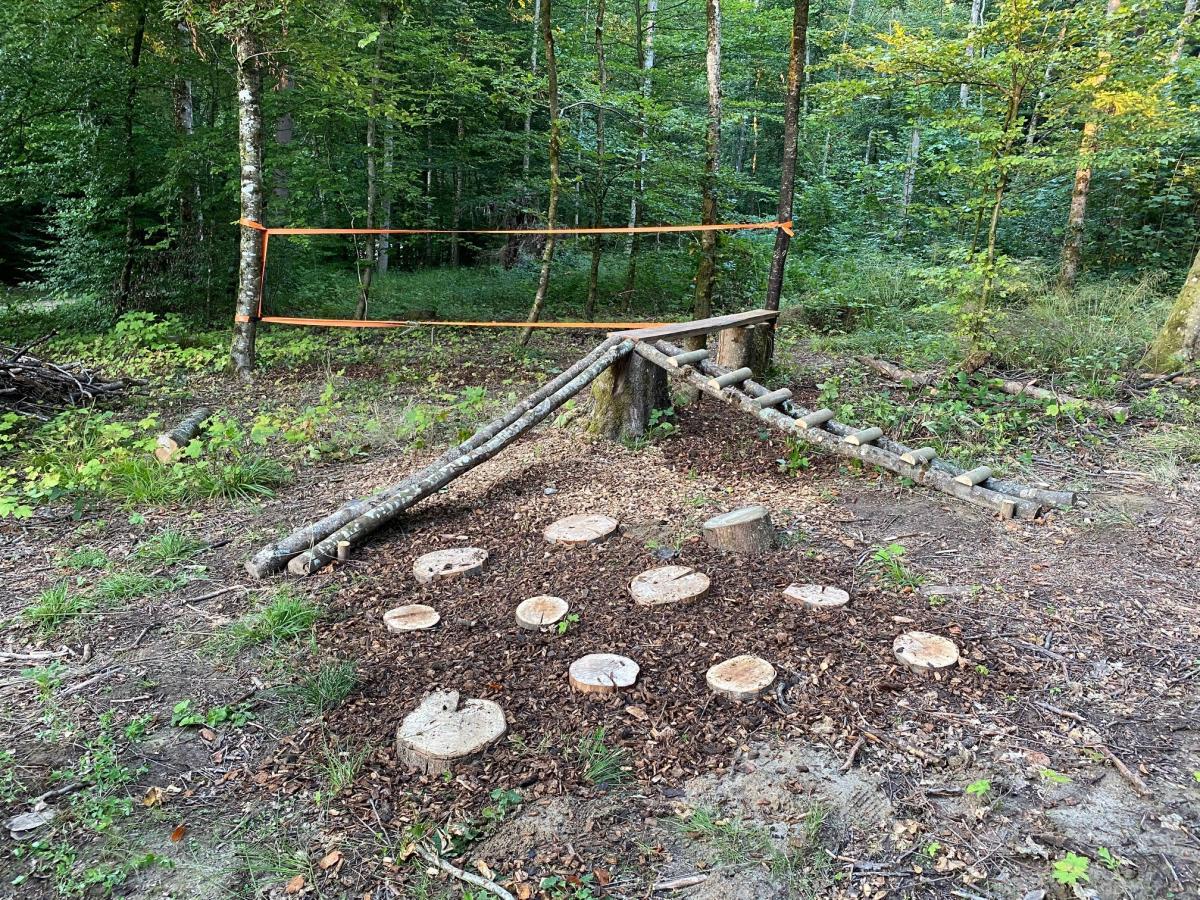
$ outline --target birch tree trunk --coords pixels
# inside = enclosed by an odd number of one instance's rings
[[[551,0],[540,0],[540,23],[546,58],[549,123],[549,197],[547,206],[546,227],[552,229],[556,227],[557,211],[560,189],[560,128],[557,71],[553,33],[551,25]],[[541,269],[534,299],[527,321],[533,323],[539,320],[548,291],[555,244],[555,234],[546,235],[541,262]],[[532,333],[532,328],[524,328],[518,342],[523,346],[528,343]]]
[[[708,103],[708,114],[702,208],[702,224],[713,224],[717,223],[717,182],[719,167],[721,112],[721,35],[720,0],[706,0],[707,37],[706,72]],[[717,233],[711,230],[702,232],[700,242],[701,256],[696,276],[693,312],[694,320],[711,317],[717,254]],[[706,345],[706,336],[700,335],[689,340],[689,347],[697,349]]]
[[[382,168],[383,176],[380,188],[381,204],[380,227],[389,230],[392,226],[392,191],[391,186],[394,167],[394,136],[391,122],[385,120],[384,127]],[[390,261],[390,235],[385,233],[378,236],[376,248],[376,272],[380,277],[387,274]]]
[[[1190,270],[1174,305],[1143,362],[1151,370],[1157,372],[1167,371],[1177,357],[1189,362],[1200,360],[1200,248],[1198,248]]]
[[[456,121],[456,145],[454,179],[454,193],[452,211],[452,230],[457,231],[461,224],[461,212],[464,181],[463,160],[465,133],[465,124],[464,119],[460,114]],[[453,267],[459,267],[461,259],[460,235],[452,233],[450,241],[450,262]]]
[[[983,0],[972,0],[969,35],[982,25]],[[966,83],[961,83],[960,88],[959,101],[961,107],[968,107],[970,100],[970,86]],[[969,45],[966,48],[966,55],[968,60],[973,60],[975,53],[973,46]]]
[[[607,100],[607,72],[605,59],[604,34],[605,0],[597,0],[595,28],[595,43],[597,59],[597,75],[599,91],[599,99],[595,109],[597,173],[594,191],[593,227],[603,227],[606,188],[605,177],[605,104]],[[602,235],[594,234],[592,243],[585,314],[585,318],[590,322],[594,319],[598,296],[598,279],[603,247]]]
[[[366,229],[377,228],[380,188],[378,175],[379,163],[379,132],[378,111],[381,102],[379,75],[383,60],[384,37],[390,20],[390,7],[385,2],[380,4],[379,17],[380,34],[375,43],[374,65],[370,83],[370,108],[367,119],[366,152],[367,193],[366,200]],[[376,270],[379,235],[367,233],[365,243],[365,257],[359,267],[360,294],[354,317],[360,320],[366,319],[374,274]]]
[[[139,12],[133,37],[123,125],[123,137],[127,171],[125,195],[125,229],[124,258],[118,285],[117,309],[119,313],[129,308],[133,266],[138,237],[135,212],[137,189],[137,167],[133,144],[134,138],[134,117],[138,83],[138,73],[145,34],[146,14],[143,7]]]
[[[910,210],[915,189],[915,183],[921,140],[920,125],[915,123],[911,130],[910,143],[902,185],[902,219],[898,239],[902,242],[906,235]]]
[[[638,67],[642,72],[641,89],[642,107],[638,116],[638,149],[635,168],[634,187],[631,198],[629,228],[639,227],[643,217],[648,130],[645,107],[649,102],[652,91],[652,74],[655,58],[654,40],[658,7],[658,0],[647,0],[646,13],[643,19],[641,0],[634,0]],[[631,234],[628,243],[628,263],[624,288],[625,308],[629,308],[636,285],[637,260],[640,249],[641,237],[637,234]]]
[[[245,219],[261,223],[263,216],[263,133],[261,104],[262,78],[256,37],[248,27],[243,26],[234,33],[233,40],[237,64],[236,79],[238,107],[240,177],[240,215]],[[244,380],[252,379],[255,360],[256,319],[261,288],[261,264],[266,235],[243,224],[241,228],[236,312],[231,349],[231,361],[236,373]]]
[[[786,86],[780,192],[777,209],[777,221],[791,221],[793,213],[797,148],[798,117],[804,80],[804,64],[810,0],[794,0],[793,19]],[[772,257],[768,275],[765,308],[778,311],[791,236],[781,229],[777,229]],[[766,329],[768,349],[764,350],[764,361],[770,362],[774,331],[773,323]]]

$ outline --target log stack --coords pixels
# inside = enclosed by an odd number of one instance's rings
[[[51,416],[65,408],[91,405],[99,401],[117,399],[132,386],[146,383],[138,379],[108,378],[78,362],[53,363],[34,356],[30,351],[39,344],[50,338],[52,333],[20,348],[0,344],[0,412],[12,412],[41,421],[48,421]]]

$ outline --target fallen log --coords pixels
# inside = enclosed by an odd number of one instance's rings
[[[454,479],[489,459],[525,432],[539,423],[594,380],[602,371],[633,350],[633,341],[627,339],[608,347],[580,372],[555,391],[475,448],[442,465],[429,466],[419,477],[402,483],[395,492],[317,543],[310,549],[293,557],[288,564],[288,571],[298,575],[309,575],[336,558],[338,542],[346,541],[353,548],[408,508],[437,491]],[[482,431],[492,431],[490,426]]]
[[[814,444],[835,455],[858,459],[969,502],[992,510],[1002,518],[1036,518],[1042,506],[1036,501],[1009,496],[983,487],[958,484],[952,475],[930,467],[912,466],[902,461],[899,456],[884,449],[877,444],[850,445],[832,431],[821,428],[800,429],[792,416],[771,408],[759,409],[750,395],[734,388],[715,389],[708,378],[690,371],[672,369],[667,365],[668,355],[644,343],[639,343],[634,351],[666,369],[678,380],[684,380],[704,393],[730,405],[737,407],[784,432],[804,441]]]
[[[413,487],[456,459],[477,449],[574,379],[604,353],[621,342],[615,337],[606,340],[585,356],[501,415],[476,431],[468,440],[448,450],[427,466],[397,484],[364,498],[353,500],[316,522],[300,527],[275,543],[261,549],[244,566],[251,577],[262,578],[280,570],[295,556],[308,550],[354,520],[395,496]]]
[[[201,406],[193,410],[179,422],[177,426],[170,431],[161,434],[157,437],[154,455],[157,461],[162,464],[170,463],[178,454],[197,434],[204,423],[211,415],[209,408]]]
[[[1075,492],[1036,487],[1005,479],[990,477],[979,486],[990,490],[1028,500],[1033,500],[1050,507],[1071,508],[1077,500]],[[796,419],[798,428],[823,428],[842,438],[861,430],[834,420],[830,410],[811,412],[792,401],[786,401],[778,407]],[[901,461],[916,466],[927,465],[956,478],[968,470],[941,459],[929,458],[923,447],[917,450],[882,436],[874,442],[876,446],[899,457],[911,456]],[[740,387],[747,394],[756,398],[769,393],[769,389],[750,379]],[[679,351],[678,347],[665,341],[659,341],[656,346],[669,356]],[[710,363],[703,363],[700,369],[707,374],[715,374],[724,371]]]

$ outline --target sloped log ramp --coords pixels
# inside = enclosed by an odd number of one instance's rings
[[[1042,502],[1010,495],[986,487],[957,483],[955,475],[930,466],[915,466],[904,462],[899,455],[886,449],[877,442],[855,446],[844,441],[843,436],[831,428],[832,422],[816,428],[797,428],[797,417],[807,414],[807,410],[789,402],[781,405],[786,412],[770,408],[759,408],[754,402],[753,393],[766,392],[766,388],[751,382],[743,382],[740,388],[728,387],[720,390],[711,384],[711,376],[723,374],[720,367],[702,361],[699,366],[704,375],[690,369],[676,370],[669,365],[670,354],[643,342],[638,342],[634,351],[664,368],[670,375],[725,403],[737,407],[785,433],[839,456],[858,459],[992,511],[1002,518],[1034,518],[1041,513]],[[853,433],[859,430],[846,428],[846,433]],[[679,349],[667,344],[672,353]]]

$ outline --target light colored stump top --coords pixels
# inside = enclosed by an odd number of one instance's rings
[[[431,607],[421,604],[412,604],[391,609],[384,613],[384,623],[390,632],[399,633],[432,628],[440,621],[440,614]]]
[[[413,573],[418,582],[424,584],[437,580],[451,579],[463,575],[473,575],[481,572],[488,558],[488,552],[484,549],[472,547],[460,547],[435,551],[423,555],[415,560],[413,566]]]
[[[548,595],[540,595],[528,598],[520,603],[516,609],[515,614],[516,622],[520,627],[531,630],[538,630],[544,627],[553,625],[562,619],[567,613],[569,609],[568,603],[560,598]]]
[[[912,669],[922,671],[945,668],[956,664],[959,659],[959,651],[954,642],[942,636],[920,631],[910,631],[898,636],[893,643],[893,652],[898,661]]]
[[[709,668],[706,674],[706,681],[713,693],[739,701],[753,699],[763,694],[773,683],[776,677],[776,671],[769,662],[753,655],[741,655],[716,664]]]
[[[471,756],[500,738],[506,731],[506,723],[503,711],[496,703],[483,699],[461,699],[458,691],[437,691],[425,697],[417,708],[406,716],[397,731],[397,745],[411,762],[437,763]]]
[[[575,690],[582,693],[612,693],[618,690],[632,686],[637,679],[640,669],[637,663],[627,657],[605,653],[598,653],[584,656],[574,661],[569,668],[569,684]]]
[[[706,575],[686,566],[671,565],[648,570],[636,576],[630,583],[630,592],[637,605],[650,606],[688,601],[704,597],[709,592],[710,580]]]
[[[602,541],[614,533],[619,526],[619,522],[611,517],[599,514],[577,514],[552,522],[544,531],[544,538],[549,542],[565,546],[582,546]]]
[[[844,606],[849,603],[850,597],[847,591],[836,587],[812,584],[793,584],[784,590],[785,597],[792,600],[802,602],[806,607],[820,609],[836,608]]]
[[[759,520],[768,517],[769,511],[766,507],[759,505],[753,505],[717,515],[704,522],[703,526],[705,530],[722,528],[740,525]]]

